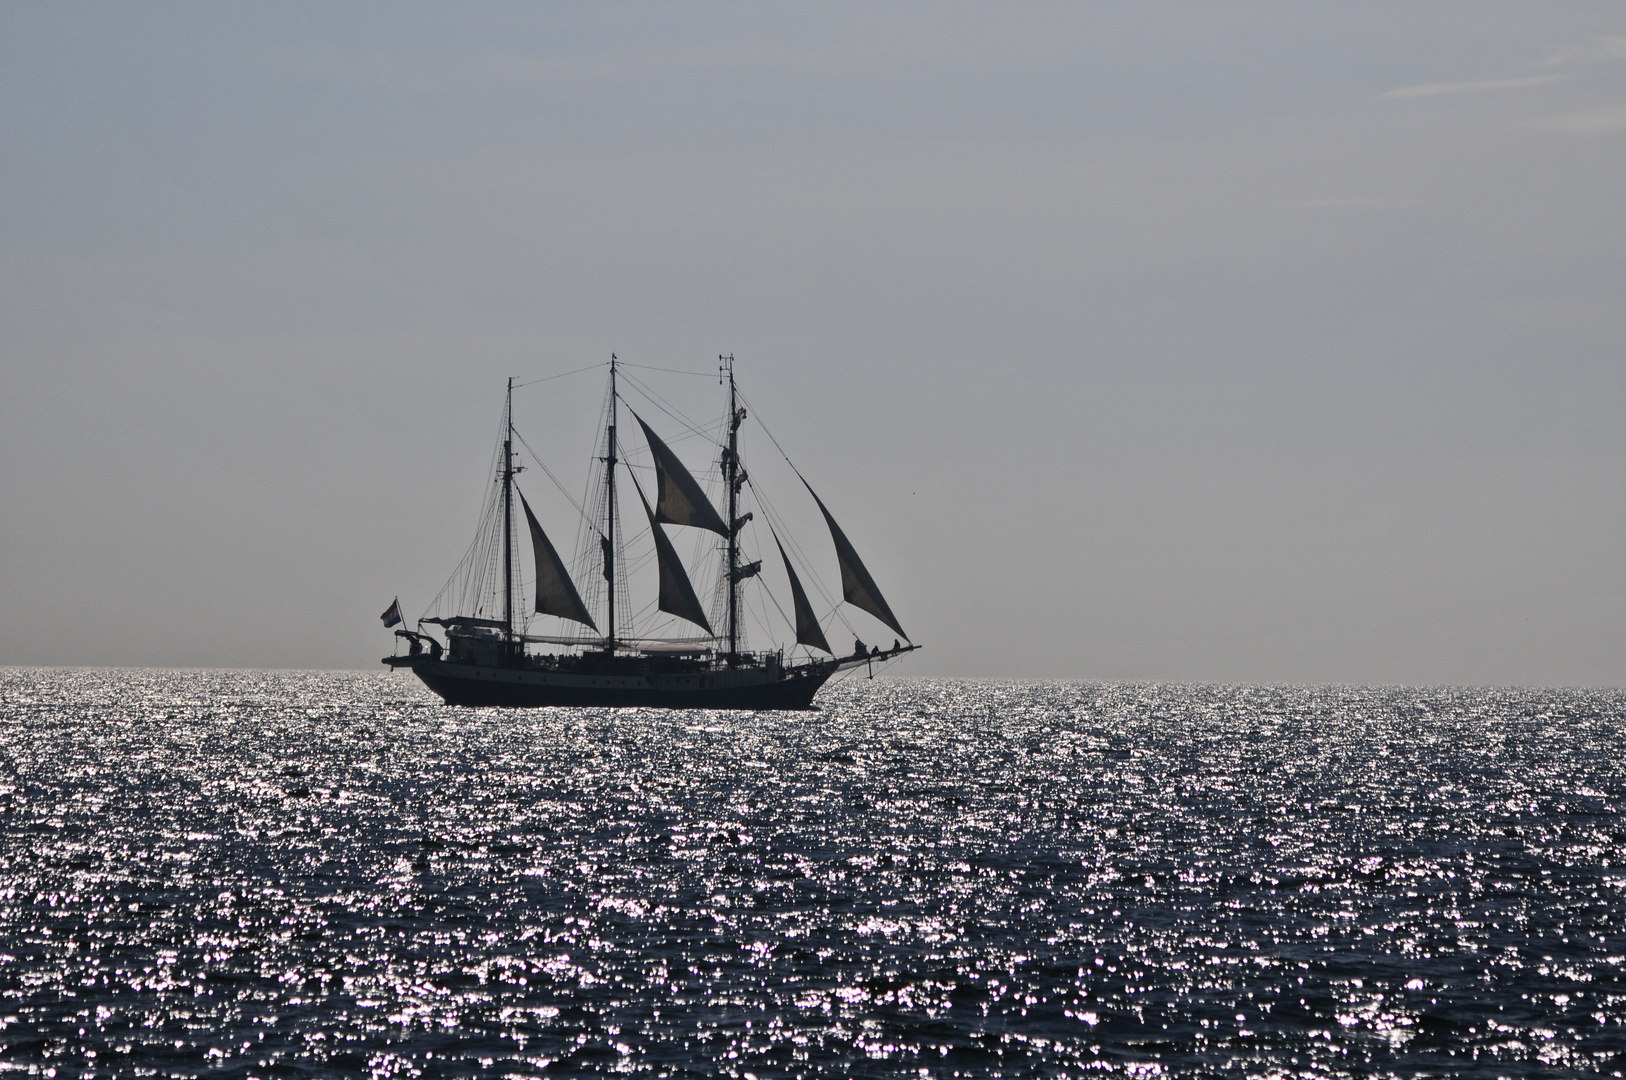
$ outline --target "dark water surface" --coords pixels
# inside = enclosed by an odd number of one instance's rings
[[[1619,692],[1216,687],[908,681],[851,682],[829,689],[817,714],[459,710],[438,706],[409,677],[343,673],[0,670],[0,1070],[37,1075],[418,1076],[640,1074],[659,1076],[1619,1076],[1626,1067],[1625,694]]]

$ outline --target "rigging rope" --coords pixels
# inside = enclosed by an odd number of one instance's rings
[[[591,523],[591,518],[539,456],[529,445],[521,434],[516,430],[514,435],[536,463],[567,499],[580,516]]]
[[[507,414],[504,410],[504,423],[499,423],[498,440],[493,449],[487,472],[494,477],[483,502],[475,534],[463,556],[424,612],[442,614],[442,602],[456,603],[457,607],[451,614],[462,614],[472,607],[477,615],[488,599],[485,594],[500,553],[500,529],[497,525],[500,485],[497,480],[502,445],[501,438]]]
[[[702,426],[687,417],[675,406],[650,388],[635,376],[629,374],[625,378],[656,407],[683,426],[694,436],[707,437],[709,430],[719,426],[715,423]]]
[[[830,607],[830,616],[826,616],[826,623],[832,615],[850,632],[857,636],[851,624],[845,617],[840,601],[835,600],[825,588],[819,576],[811,570],[815,564],[800,546],[792,531],[788,529],[783,519],[771,505],[761,490],[747,476],[747,483],[759,508],[776,534],[798,561],[802,562],[806,574],[804,584],[810,583],[819,596]]]
[[[608,362],[600,362],[574,370],[521,383],[514,384],[513,390],[546,382],[606,366]]]
[[[698,372],[639,364],[618,360],[618,367],[631,367],[649,370],[711,378],[716,377],[714,372]]]
[[[787,463],[801,480],[802,478],[800,472],[766,426],[762,419],[760,413],[753,402],[749,400],[743,392],[738,392],[740,399],[745,402],[751,415]]]

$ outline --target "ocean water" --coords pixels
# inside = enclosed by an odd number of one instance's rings
[[[341,673],[0,670],[0,1070],[43,1076],[536,1076],[941,1077],[960,1076],[1620,1076],[1626,1068],[1625,694],[1613,691],[1308,688],[856,680],[828,688],[813,714],[465,710],[440,706],[407,675]]]

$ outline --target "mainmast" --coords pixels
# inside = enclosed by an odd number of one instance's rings
[[[503,484],[503,572],[504,590],[503,623],[505,633],[511,641],[513,634],[513,572],[512,517],[513,466],[512,445],[513,440],[512,403],[513,378],[509,377],[505,402],[505,419],[502,478]]]
[[[733,371],[733,355],[719,357],[721,369],[726,373],[729,390],[729,413],[728,442],[723,463],[728,502],[727,517],[729,529],[727,540],[727,615],[728,661],[732,666],[738,660],[738,593],[741,577],[739,570],[739,534],[744,522],[738,519],[738,496],[742,482],[738,454],[738,430],[741,420]]]
[[[616,594],[615,569],[615,534],[616,500],[615,485],[617,407],[616,380],[616,356],[612,353],[610,368],[610,406],[605,459],[607,491],[606,510],[606,532],[603,544],[604,574],[607,584],[608,609],[606,649],[613,654],[616,642],[615,598]]]

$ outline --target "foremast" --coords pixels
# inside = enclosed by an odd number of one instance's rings
[[[616,473],[617,455],[616,434],[618,418],[616,380],[617,358],[612,352],[610,367],[609,421],[607,429],[605,463],[607,488],[606,507],[606,529],[602,545],[603,553],[604,577],[607,584],[607,622],[605,646],[607,652],[613,653],[616,647],[616,619],[615,608],[616,588],[615,573]]]

